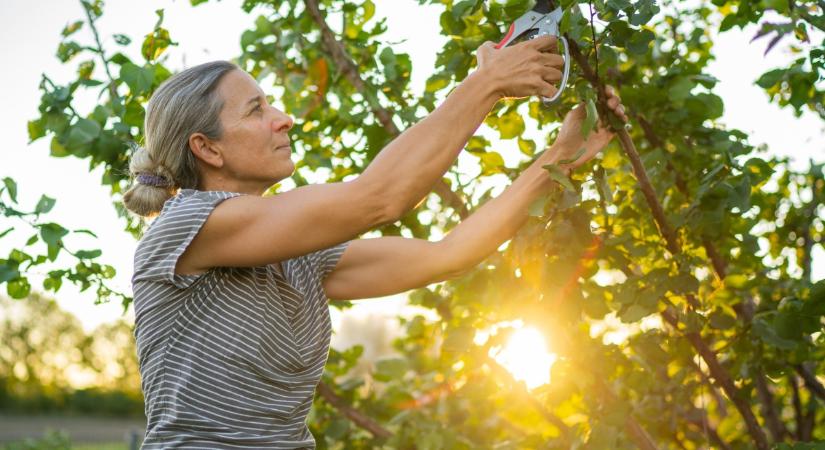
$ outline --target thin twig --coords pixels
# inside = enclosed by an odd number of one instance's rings
[[[109,69],[109,61],[106,57],[95,23],[90,10],[91,8],[85,0],[80,0],[85,12],[97,46],[97,50],[103,63],[104,70],[109,81],[110,94],[113,102],[118,97],[116,91],[114,78],[112,76]]]

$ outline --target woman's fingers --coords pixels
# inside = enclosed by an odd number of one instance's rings
[[[624,122],[629,121],[625,113],[625,108],[621,103],[621,99],[612,86],[606,86],[605,91],[608,97],[607,102],[608,107]]]
[[[531,43],[526,45],[531,45],[538,50],[542,52],[557,52],[557,43],[558,37],[551,35],[542,35],[535,38],[524,42],[529,42]]]
[[[547,66],[555,68],[562,68],[564,65],[564,58],[560,55],[553,53],[544,53],[539,56],[540,60],[544,66]]]
[[[554,96],[555,96],[558,91],[558,88],[553,85],[549,83],[547,83],[544,87],[545,92],[541,94],[545,97],[550,98]]]
[[[545,68],[542,77],[545,81],[552,83],[560,81],[562,77],[562,72],[554,68]]]

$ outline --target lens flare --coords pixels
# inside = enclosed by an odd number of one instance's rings
[[[530,327],[519,328],[511,335],[506,345],[500,349],[496,348],[492,349],[490,355],[511,373],[515,379],[522,381],[531,389],[550,383],[550,369],[557,358],[555,354],[548,352],[544,337],[537,329]]]

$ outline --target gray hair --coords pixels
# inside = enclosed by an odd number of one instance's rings
[[[242,70],[236,65],[227,61],[214,61],[189,68],[165,80],[154,93],[147,104],[144,131],[144,147],[136,147],[130,159],[129,169],[133,185],[123,194],[123,202],[126,208],[142,217],[154,216],[162,210],[164,203],[176,193],[179,188],[197,189],[199,177],[196,159],[190,149],[188,139],[194,133],[202,133],[212,140],[219,140],[223,133],[219,115],[224,103],[223,99],[216,93],[216,86],[223,76],[233,70]],[[167,186],[141,183],[134,178],[141,174],[165,177]]]

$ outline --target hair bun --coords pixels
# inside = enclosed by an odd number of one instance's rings
[[[141,216],[148,217],[155,215],[161,211],[165,202],[174,195],[173,188],[174,182],[170,176],[166,175],[168,171],[156,164],[147,149],[134,144],[134,152],[130,161],[129,170],[134,179],[133,185],[124,193],[123,202],[127,209]]]

